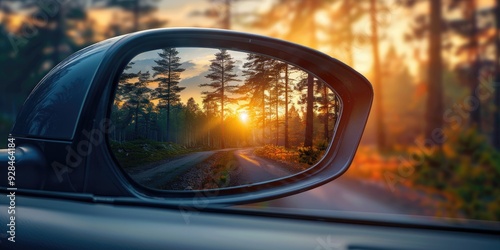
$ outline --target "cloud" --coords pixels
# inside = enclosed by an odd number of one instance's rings
[[[214,21],[206,17],[199,15],[193,15],[193,13],[199,12],[208,9],[211,5],[208,1],[202,0],[192,0],[188,1],[165,1],[157,13],[159,17],[164,18],[168,21],[168,27],[182,27],[191,26],[210,27],[214,25]]]
[[[182,63],[181,67],[185,69],[185,71],[181,73],[181,78],[184,79],[188,79],[194,77],[207,70],[205,66],[203,65],[198,64],[192,60],[187,61],[183,62]]]
[[[153,73],[152,68],[153,65],[156,65],[153,58],[149,58],[151,59],[133,60],[134,65],[133,63],[132,68],[126,71],[135,73],[140,71],[143,72],[150,71],[148,72]]]

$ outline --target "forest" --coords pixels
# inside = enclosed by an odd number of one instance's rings
[[[8,133],[23,102],[38,81],[54,66],[70,54],[95,42],[119,35],[150,28],[169,27],[212,27],[250,32],[275,37],[317,49],[345,63],[365,75],[373,85],[376,98],[355,160],[344,176],[364,182],[380,183],[386,192],[378,197],[387,199],[389,204],[397,204],[418,193],[441,198],[431,203],[438,208],[429,214],[435,216],[490,220],[500,220],[500,63],[500,0],[307,0],[264,0],[252,1],[230,0],[187,0],[183,1],[143,0],[118,1],[114,0],[37,1],[31,0],[0,0],[0,145],[6,145]],[[320,83],[288,65],[291,103],[286,102],[282,87],[285,81],[282,68],[278,82],[269,80],[267,92],[250,89],[254,86],[249,80],[253,70],[246,57],[235,60],[234,80],[228,83],[227,99],[221,95],[216,78],[206,78],[212,71],[205,71],[194,86],[198,91],[196,95],[188,96],[189,60],[178,59],[178,79],[171,78],[170,93],[168,83],[162,83],[164,63],[156,51],[154,57],[160,64],[152,63],[149,68],[140,68],[137,61],[124,71],[111,115],[118,127],[111,139],[117,145],[146,140],[169,144],[180,154],[196,150],[259,146],[278,150],[309,145],[320,148],[323,140],[332,136],[335,122],[334,100],[329,104],[330,112],[322,110]],[[314,81],[314,105],[307,105],[307,87],[299,85]],[[312,138],[305,135],[307,122],[312,122]],[[424,210],[414,211],[415,206],[405,212],[421,215]],[[325,113],[329,113],[328,132],[325,132]],[[262,93],[248,96],[239,92],[249,87],[244,93]],[[209,58],[216,59],[215,50]],[[288,133],[284,127],[288,120]]]
[[[329,86],[301,69],[281,61],[257,54],[236,52],[220,49],[201,49],[206,54],[215,51],[210,60],[200,63],[199,67],[207,70],[194,73],[202,76],[195,82],[183,85],[183,74],[192,75],[193,67],[187,70],[183,65],[182,54],[196,54],[201,58],[200,51],[192,48],[164,48],[139,55],[128,64],[120,77],[111,116],[115,129],[111,135],[111,139],[118,143],[149,140],[160,142],[171,142],[188,148],[199,149],[216,149],[270,145],[279,146],[292,150],[300,147],[319,148],[324,151],[331,141],[341,110],[340,100]],[[236,60],[232,54],[236,54],[243,60]]]

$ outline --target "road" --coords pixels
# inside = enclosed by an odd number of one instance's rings
[[[395,213],[399,210],[393,206],[395,204],[388,204],[366,192],[369,187],[361,185],[358,181],[342,177],[322,186],[306,192],[284,198],[275,200],[268,202],[268,206],[279,207],[308,208],[313,209],[340,210],[391,213]]]
[[[255,183],[279,178],[290,175],[290,172],[280,167],[278,163],[253,155],[253,148],[238,149],[231,148],[227,149],[210,151],[205,151],[188,154],[176,159],[143,171],[137,171],[129,173],[132,178],[139,183],[148,187],[157,188],[172,180],[176,177],[184,173],[197,164],[202,162],[217,152],[234,150],[234,154],[237,160],[238,167],[236,173],[239,183],[242,184]]]
[[[254,204],[250,206],[280,207],[306,209],[335,210],[345,211],[399,214],[434,215],[437,209],[437,203],[424,194],[410,189],[400,189],[396,192],[391,192],[384,183],[364,180],[346,176],[342,176],[334,181],[317,188],[295,195],[262,203]],[[237,176],[239,184],[255,183],[274,179],[290,175],[291,173],[277,162],[253,155],[253,148],[227,149],[223,150],[233,150],[237,161],[238,167],[234,176]],[[153,168],[130,175],[138,182],[149,187],[158,187],[184,173],[192,167],[208,158],[220,150],[192,153]]]
[[[289,171],[279,166],[279,163],[259,157],[253,154],[254,148],[247,148],[245,149],[239,149],[234,151],[235,156],[238,162],[238,174],[237,174],[240,184],[247,184],[260,182],[267,181],[291,175]]]
[[[395,192],[391,192],[383,182],[378,182],[363,180],[345,176],[342,176],[337,179],[320,187],[295,195],[262,203],[252,204],[251,206],[277,207],[307,209],[332,210],[342,211],[359,212],[413,215],[427,215],[431,216],[435,215],[438,208],[438,204],[435,199],[426,194],[414,190],[402,188]]]
[[[139,183],[147,187],[156,188],[168,182],[178,176],[182,174],[197,164],[204,161],[212,155],[218,151],[203,151],[189,154],[147,170],[134,173],[129,173],[132,178]]]

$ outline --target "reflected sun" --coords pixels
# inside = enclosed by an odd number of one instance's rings
[[[249,117],[247,113],[241,113],[239,114],[239,118],[242,122],[246,123],[249,119]]]

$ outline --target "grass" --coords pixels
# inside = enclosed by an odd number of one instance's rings
[[[264,145],[264,146],[256,148],[254,152],[258,156],[266,158],[277,161],[293,168],[297,172],[307,169],[318,161],[320,156],[322,156],[324,152],[316,148],[307,147],[289,148],[288,149],[282,146],[268,145]]]
[[[397,192],[399,184],[415,190],[419,190],[429,196],[436,195],[447,197],[439,203],[444,212],[435,216],[448,217],[464,217],[469,219],[488,220],[500,220],[500,160],[500,153],[489,145],[487,138],[474,129],[465,129],[458,131],[446,131],[447,141],[439,148],[425,149],[425,151],[418,147],[409,147],[392,152],[383,154],[374,148],[365,146],[360,146],[354,160],[346,174],[351,177],[385,183],[388,189],[391,185],[386,176],[392,176]]]
[[[136,140],[120,143],[111,140],[111,147],[114,154],[123,168],[131,168],[145,165],[169,159],[195,151],[193,149],[189,149],[178,144],[167,142],[160,142],[149,140]]]
[[[237,167],[237,160],[234,154],[234,150],[229,151],[225,151],[216,153],[215,161],[211,164],[210,169],[210,174],[206,176],[202,182],[203,189],[207,189],[224,187],[231,186],[231,178],[232,178],[231,174],[236,171]]]

